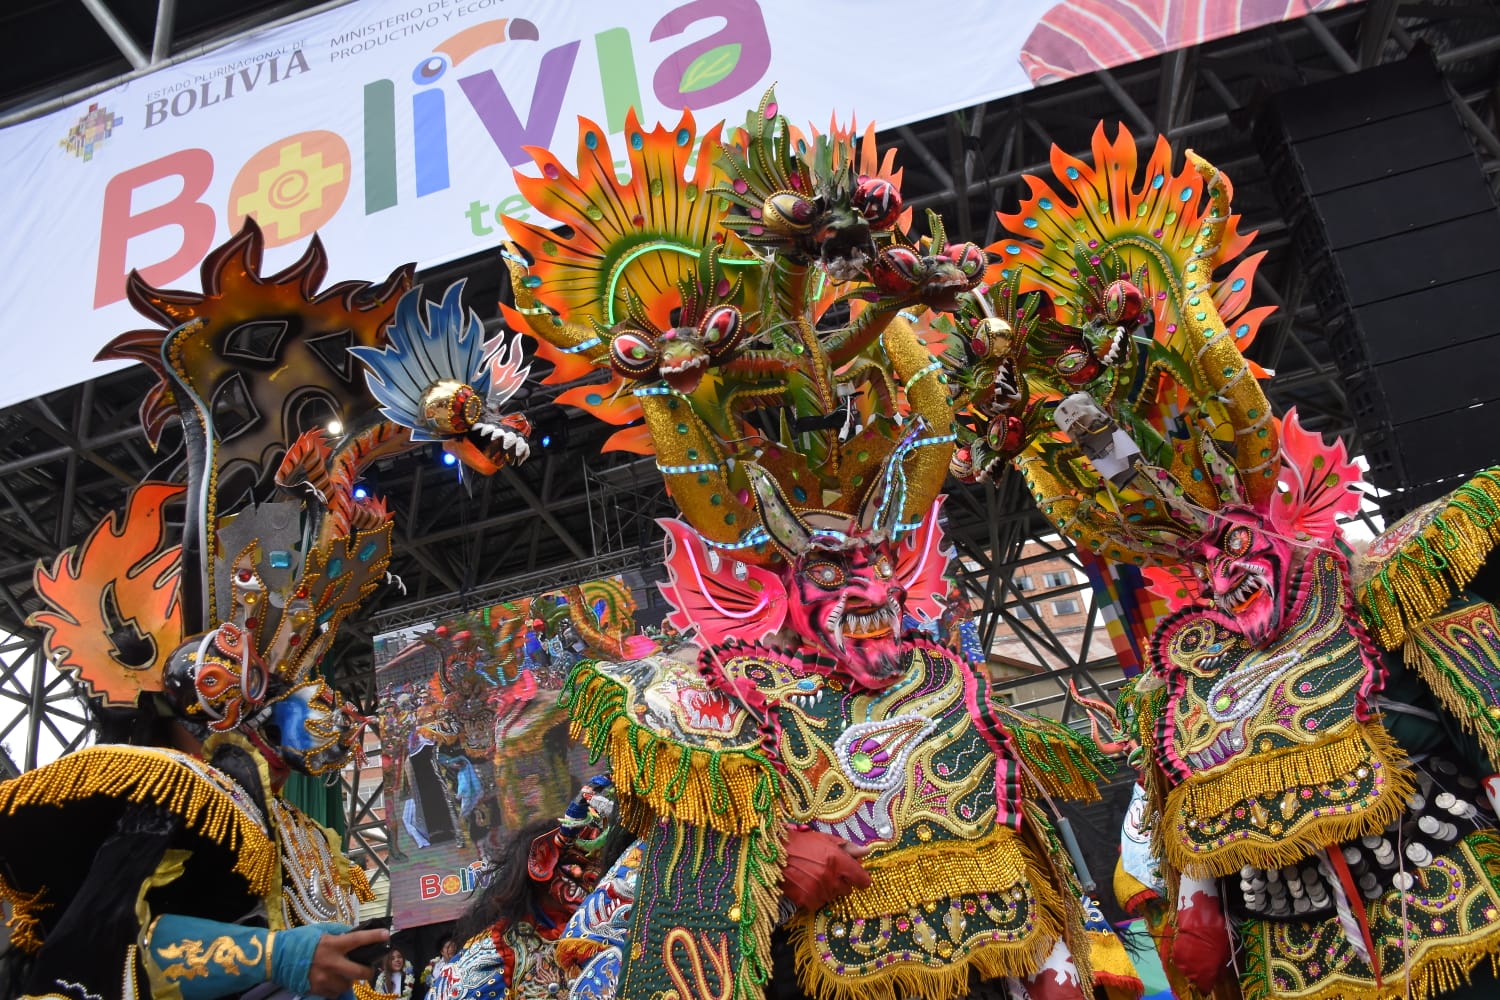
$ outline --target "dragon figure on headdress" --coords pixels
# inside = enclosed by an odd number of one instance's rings
[[[1259,255],[1246,256],[1227,177],[1190,152],[1179,170],[1164,138],[1141,161],[1136,142],[1123,128],[1113,140],[1099,127],[1089,163],[1054,149],[1054,181],[1028,178],[1029,195],[1000,220],[1008,235],[993,247],[1004,271],[989,293],[991,312],[1021,319],[993,365],[1007,405],[980,409],[979,417],[1015,420],[1013,435],[972,426],[964,472],[992,475],[1004,460],[1021,472],[1043,514],[1082,550],[1113,567],[1140,567],[1167,611],[1133,621],[1149,663],[1121,700],[1122,737],[1136,748],[1143,779],[1127,823],[1121,886],[1137,905],[1153,899],[1170,966],[1183,991],[1306,1000],[1445,996],[1500,959],[1500,834],[1494,814],[1500,756],[1500,645],[1496,606],[1466,589],[1500,538],[1500,476],[1489,470],[1403,519],[1357,552],[1339,522],[1360,509],[1360,473],[1341,442],[1327,444],[1291,411],[1277,418],[1257,380],[1267,376],[1243,355],[1267,310],[1246,308]],[[986,311],[975,308],[963,321],[977,330]]]
[[[457,285],[424,310],[408,266],[376,285],[350,281],[319,291],[327,264],[316,238],[299,261],[276,275],[261,273],[262,234],[250,221],[202,264],[202,292],[163,291],[131,275],[129,300],[157,326],[118,337],[102,356],[142,361],[159,377],[140,410],[153,447],[170,421],[180,422],[186,454],[182,481],[143,483],[80,544],[38,567],[35,583],[46,609],[33,616],[51,662],[79,679],[103,716],[133,716],[129,742],[94,745],[0,785],[0,892],[9,910],[11,941],[6,982],[22,996],[207,1000],[272,983],[295,994],[347,996],[387,932],[355,929],[361,902],[373,898],[362,870],[342,855],[337,835],[295,806],[283,790],[291,775],[329,775],[360,751],[366,721],[319,673],[340,627],[387,577],[393,521],[383,502],[354,487],[372,460],[422,441],[440,441],[479,474],[526,456],[526,424],[502,409],[526,378],[516,341],[487,350],[478,319],[462,308]]]
[[[1080,887],[1060,829],[1037,804],[1042,797],[1091,798],[1105,760],[1069,729],[996,706],[986,671],[906,626],[941,619],[947,592],[940,495],[955,444],[956,385],[913,326],[926,311],[958,312],[995,268],[977,245],[949,243],[936,216],[921,239],[911,234],[893,159],[851,128],[805,133],[789,125],[771,93],[726,140],[716,128],[699,137],[690,112],[674,127],[644,128],[632,114],[623,130],[628,179],[618,175],[605,129],[582,119],[575,169],[536,149],[537,177],[516,176],[531,205],[566,230],[506,219],[514,300],[506,319],[536,336],[559,399],[619,428],[604,447],[652,455],[682,516],[666,520],[668,625],[694,641],[673,652],[580,662],[563,693],[577,736],[610,762],[625,824],[642,836],[634,866],[579,911],[577,955],[605,956],[574,985],[574,996],[760,998],[772,973],[772,930],[788,929],[802,988],[818,999],[964,996],[980,980],[1006,980],[1035,997],[1084,997],[1092,987]]]

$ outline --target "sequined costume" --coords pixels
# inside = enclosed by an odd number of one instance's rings
[[[910,240],[892,158],[846,130],[805,136],[789,126],[770,94],[729,141],[697,133],[690,114],[674,127],[643,128],[632,116],[624,128],[629,181],[619,179],[603,129],[582,120],[576,170],[537,150],[538,177],[517,176],[534,209],[569,226],[568,235],[508,218],[515,305],[507,320],[533,332],[558,384],[602,369],[610,381],[572,387],[557,398],[620,428],[605,447],[653,455],[682,516],[667,522],[669,626],[696,641],[681,652],[586,661],[575,668],[564,695],[576,736],[609,761],[619,785],[624,821],[642,836],[634,888],[592,916],[599,938],[569,946],[581,974],[573,996],[758,998],[770,974],[770,935],[786,909],[803,988],[820,999],[963,996],[978,980],[1011,977],[1078,997],[1091,981],[1079,893],[1063,842],[1032,796],[1093,797],[1102,760],[1068,729],[996,708],[985,671],[903,624],[938,620],[946,592],[939,495],[954,444],[955,386],[902,311],[951,310],[983,280],[987,259],[974,244],[949,244],[935,216],[928,240]],[[805,871],[848,871],[825,852],[840,841],[861,853],[869,884],[822,902],[783,907]]]
[[[85,684],[99,712],[135,719],[133,732],[158,745],[107,744],[84,749],[0,785],[0,896],[8,903],[11,937],[9,981],[21,996],[196,999],[234,995],[268,983],[305,995],[318,941],[359,924],[359,904],[373,898],[362,870],[343,856],[338,835],[302,812],[281,793],[288,774],[327,775],[359,751],[365,720],[320,677],[319,665],[343,622],[386,578],[392,523],[383,503],[352,491],[364,465],[427,432],[393,422],[394,400],[380,413],[348,348],[413,350],[412,339],[428,336],[444,359],[431,383],[401,383],[421,400],[455,406],[426,437],[442,439],[482,472],[525,451],[487,432],[512,384],[481,352],[477,323],[450,294],[422,320],[409,266],[377,286],[354,281],[318,291],[327,263],[316,239],[299,262],[277,275],[261,274],[262,234],[249,222],[203,263],[201,293],[155,289],[132,274],[129,299],[157,327],[122,335],[104,355],[144,361],[161,379],[143,402],[140,415],[153,445],[169,422],[180,421],[187,451],[185,482],[138,485],[121,516],[108,515],[84,542],[37,568],[36,589],[46,608],[34,616],[50,660]],[[329,415],[343,426],[330,435]]]
[[[1000,221],[1010,234],[993,247],[1005,268],[989,299],[1020,333],[991,355],[1020,391],[1002,415],[1019,430],[1003,447],[975,438],[964,457],[974,475],[991,474],[1009,460],[1024,476],[1042,512],[1078,546],[1109,565],[1141,566],[1168,611],[1136,622],[1149,664],[1119,708],[1144,770],[1141,801],[1128,830],[1126,896],[1156,910],[1176,971],[1198,989],[1238,990],[1252,1000],[1435,996],[1456,988],[1500,957],[1500,832],[1481,782],[1496,769],[1495,606],[1463,590],[1500,537],[1500,479],[1488,471],[1393,527],[1356,555],[1338,525],[1359,506],[1359,472],[1340,442],[1327,444],[1292,412],[1276,418],[1244,353],[1267,310],[1247,308],[1256,263],[1231,209],[1229,180],[1193,153],[1177,171],[1165,138],[1143,159],[1123,128],[1113,140],[1101,125],[1088,163],[1054,149],[1054,182],[1028,177],[1029,195]],[[1223,910],[1237,922],[1241,952],[1232,970]]]

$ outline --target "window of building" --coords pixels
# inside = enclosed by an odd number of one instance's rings
[[[1064,571],[1062,572],[1048,572],[1043,575],[1044,586],[1048,589],[1053,589],[1073,585],[1075,580],[1071,573]]]
[[[1026,575],[1014,577],[1014,583],[1015,587],[1018,591],[1023,592],[1030,590],[1033,586],[1032,576]]]
[[[1031,619],[1035,617],[1030,606],[1023,604],[1017,604],[1012,609],[1016,618],[1026,620]]]
[[[1079,601],[1072,598],[1066,598],[1052,602],[1052,609],[1055,614],[1060,616],[1080,614],[1082,609]]]

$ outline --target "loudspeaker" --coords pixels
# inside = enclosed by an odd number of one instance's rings
[[[1382,505],[1391,517],[1452,489],[1463,476],[1500,461],[1500,267],[1500,212],[1450,92],[1430,57],[1423,51],[1403,61],[1277,94],[1261,106],[1255,126],[1256,143],[1289,226],[1299,265],[1306,269],[1375,485],[1396,492]]]

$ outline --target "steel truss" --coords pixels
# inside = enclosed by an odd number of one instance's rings
[[[1145,142],[1159,132],[1209,158],[1236,182],[1235,206],[1268,254],[1256,279],[1257,299],[1279,307],[1254,344],[1253,359],[1276,373],[1268,392],[1281,410],[1294,405],[1311,428],[1353,437],[1352,420],[1293,246],[1248,134],[1257,98],[1400,58],[1419,45],[1429,46],[1453,90],[1492,185],[1500,174],[1496,77],[1500,14],[1484,3],[1372,3],[1311,16],[894,129],[881,138],[899,147],[909,203],[942,212],[955,236],[988,244],[998,237],[995,211],[1014,209],[1023,173],[1048,174],[1050,144],[1083,154],[1096,120],[1123,121]],[[558,390],[547,386],[526,402],[552,441],[521,468],[466,484],[426,450],[382,462],[368,477],[368,489],[388,499],[399,524],[392,568],[406,588],[383,587],[362,618],[347,625],[325,668],[368,714],[375,714],[370,637],[381,631],[565,583],[657,565],[660,545],[651,519],[670,510],[651,465],[598,453],[602,429],[545,402]],[[73,681],[43,663],[25,617],[39,607],[30,582],[34,563],[77,541],[141,479],[171,474],[180,462],[180,441],[172,436],[153,454],[136,425],[134,411],[151,380],[137,367],[0,410],[0,630],[11,637],[0,642],[0,740],[24,768],[87,741],[90,716]],[[1084,583],[1022,593],[1013,585],[1016,567],[1043,558],[1068,557],[1014,475],[993,486],[955,488],[947,505],[948,533],[961,559],[958,575],[986,640],[1013,636],[1045,670],[998,683],[1021,706],[1083,724],[1066,694],[1069,681],[1097,698],[1119,683],[1108,644],[1084,640],[1076,651],[1034,612],[1038,604],[1066,594],[1086,605],[1086,632],[1095,629],[1097,601]],[[384,870],[379,787],[357,788],[346,779],[351,848],[368,866]],[[474,306],[493,321],[495,298],[505,293],[497,262],[491,253],[425,275],[436,287],[465,274]],[[1110,843],[1123,784],[1100,806],[1074,815],[1089,839]]]

